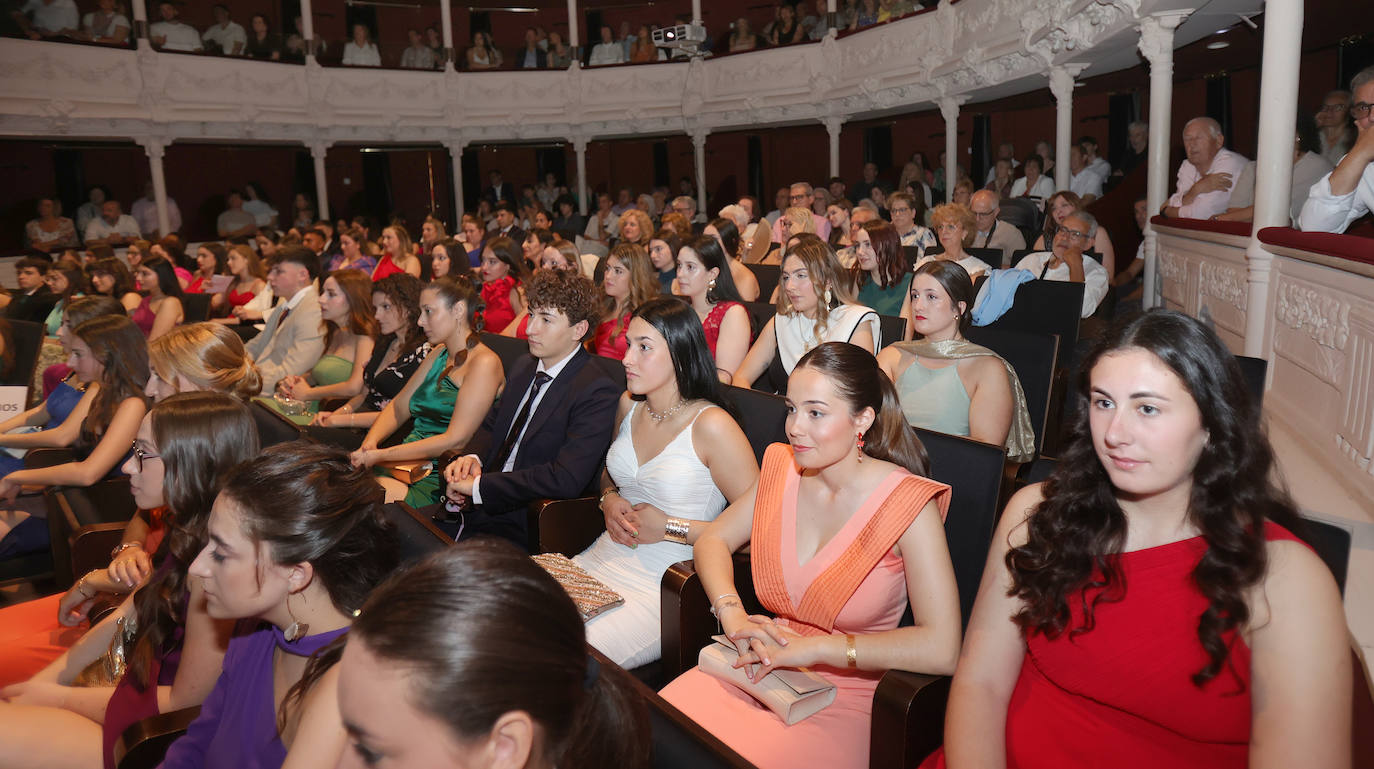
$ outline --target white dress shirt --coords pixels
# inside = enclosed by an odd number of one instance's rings
[[[507,458],[499,472],[509,472],[513,470],[524,436],[543,399],[564,368],[577,353],[579,348],[575,347],[567,356],[553,365],[547,367],[542,359],[536,366],[536,374],[542,371],[549,375],[550,381],[541,388],[530,405],[528,417]],[[473,482],[472,497],[474,504],[481,504],[480,488],[480,475]],[[520,404],[514,413],[518,415],[523,408],[533,383],[533,379],[522,395]],[[502,442],[509,436],[503,435],[499,437]],[[493,441],[498,437],[493,435]]]
[[[153,24],[149,30],[149,37],[154,38],[163,37],[162,50],[173,51],[192,52],[203,49],[201,36],[194,28],[178,20],[169,22],[161,21]]]
[[[1357,219],[1374,209],[1374,162],[1366,166],[1354,190],[1344,195],[1337,196],[1331,192],[1329,172],[1310,188],[1309,195],[1299,217],[1299,229],[1309,232],[1321,232],[1342,233]]]
[[[613,42],[609,43],[598,43],[593,49],[589,61],[589,66],[598,66],[623,63],[625,59],[625,53],[621,43]]]
[[[1188,160],[1183,161],[1177,174],[1176,192],[1169,198],[1167,205],[1179,208],[1178,217],[1183,218],[1206,219],[1224,212],[1228,209],[1232,190],[1248,160],[1238,153],[1223,148],[1219,151],[1206,171],[1200,171]],[[1184,205],[1183,197],[1205,174],[1226,173],[1231,176],[1232,188],[1204,193],[1195,197],[1192,203]]]
[[[1101,197],[1103,193],[1103,186],[1104,180],[1092,166],[1086,166],[1076,174],[1071,175],[1069,189],[1081,198],[1090,195],[1097,197]]]
[[[25,14],[32,14],[31,29],[43,34],[54,35],[64,30],[78,30],[79,14],[75,0],[53,0],[49,3],[39,0],[28,0],[20,11]]]
[[[377,46],[370,42],[365,46],[360,46],[351,40],[345,44],[341,63],[346,66],[381,66],[381,61]]]
[[[1084,283],[1085,287],[1081,317],[1086,318],[1092,315],[1108,291],[1109,281],[1105,268],[1091,257],[1084,256],[1082,260],[1084,272]],[[1027,255],[1018,263],[1017,268],[1031,272],[1038,279],[1070,282],[1070,271],[1068,266],[1065,262],[1044,272],[1044,266],[1054,259],[1053,252],[1040,252]]]
[[[121,214],[115,224],[111,225],[102,217],[92,220],[88,223],[83,236],[86,241],[107,239],[111,234],[116,232],[129,238],[139,238],[141,234],[137,223],[134,218],[126,214]]]
[[[1028,197],[1044,200],[1055,193],[1055,182],[1047,175],[1041,174],[1030,191]],[[1026,196],[1027,180],[1024,176],[1013,181],[1010,197],[1021,197]]]
[[[213,41],[220,47],[224,55],[243,55],[247,40],[246,30],[236,22],[230,21],[224,26],[216,24],[208,28],[202,35],[203,41]],[[239,45],[238,53],[234,52],[235,43]]]

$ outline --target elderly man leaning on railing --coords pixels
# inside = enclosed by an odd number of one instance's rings
[[[1311,232],[1343,232],[1357,219],[1374,210],[1374,113],[1370,110],[1374,102],[1374,65],[1357,73],[1351,83],[1352,101],[1349,107],[1349,113],[1355,123],[1358,133],[1355,143],[1333,171],[1314,185],[1299,218],[1299,229]]]

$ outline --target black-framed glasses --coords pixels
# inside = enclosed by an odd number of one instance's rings
[[[1374,106],[1368,103],[1361,102],[1349,105],[1348,112],[1353,119],[1362,119],[1370,114],[1371,110]]]
[[[1063,234],[1070,238],[1084,239],[1085,241],[1088,237],[1088,233],[1061,227],[1058,234]]]
[[[131,451],[136,471],[141,473],[144,469],[144,462],[152,460],[160,460],[161,456],[140,448],[136,440],[132,445]]]

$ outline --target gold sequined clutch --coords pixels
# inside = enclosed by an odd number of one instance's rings
[[[573,601],[585,622],[598,615],[625,603],[624,598],[593,577],[566,556],[555,553],[531,556],[536,562],[558,581]]]

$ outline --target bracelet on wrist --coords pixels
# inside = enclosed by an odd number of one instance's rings
[[[690,522],[684,519],[672,517],[667,517],[665,524],[665,529],[664,540],[684,545],[688,544],[688,539],[690,532]]]
[[[718,604],[724,599],[732,597],[738,599],[740,597],[735,593],[727,593],[718,596],[711,601],[710,610],[713,616],[719,616],[718,611]],[[738,604],[742,607],[742,604]]]
[[[603,505],[607,497],[613,494],[619,496],[618,488],[614,486],[610,486],[603,489],[598,501],[599,506]]]
[[[854,634],[845,634],[846,644],[846,663],[848,668],[853,669],[857,669],[858,665],[857,660],[857,654],[856,639]]]
[[[125,550],[133,547],[137,547],[143,550],[143,543],[138,541],[131,541],[129,542],[121,543],[112,550],[110,556],[112,560]]]

